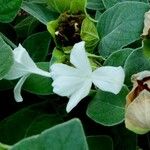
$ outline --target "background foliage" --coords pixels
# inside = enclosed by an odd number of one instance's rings
[[[150,59],[146,57],[143,53],[141,34],[143,29],[144,13],[150,9],[149,1],[145,0],[88,0],[86,6],[86,16],[88,13],[88,18],[81,30],[81,37],[89,42],[88,48],[93,48],[95,54],[102,57],[101,63],[105,66],[120,66],[124,67],[126,76],[125,85],[117,96],[112,94],[98,90],[91,92],[89,96],[82,101],[71,113],[67,114],[65,109],[68,99],[53,94],[53,90],[51,84],[53,80],[37,75],[30,75],[24,84],[22,94],[24,98],[24,102],[20,103],[16,103],[13,96],[13,89],[17,80],[10,81],[3,79],[10,69],[14,61],[12,51],[20,43],[25,47],[32,58],[41,69],[49,71],[49,63],[58,62],[63,62],[68,60],[68,53],[65,53],[56,48],[55,41],[47,30],[47,23],[54,20],[58,19],[59,15],[67,9],[70,8],[72,12],[76,12],[78,8],[84,10],[84,1],[72,0],[74,4],[68,4],[68,0],[65,1],[59,5],[59,0],[0,0],[0,143],[0,150],[5,150],[9,149],[14,150],[42,150],[40,149],[49,150],[79,150],[139,150],[139,147],[145,150],[150,150],[149,135],[139,136],[129,131],[125,128],[124,121],[125,98],[127,94],[132,87],[130,80],[131,75],[144,70],[150,70]],[[94,23],[89,22],[91,19]],[[71,119],[73,118],[80,118],[78,119]]]

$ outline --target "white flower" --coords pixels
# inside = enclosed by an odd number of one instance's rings
[[[102,90],[111,92],[115,94],[119,93],[123,85],[125,75],[123,70],[122,67],[115,67],[109,66],[101,67],[92,72],[92,69],[86,53],[84,48],[85,44],[84,42],[80,42],[80,43],[75,44],[71,52],[70,59],[71,64],[72,63],[73,67],[63,64],[54,64],[50,67],[52,79],[54,80],[52,86],[54,87],[53,89],[54,93],[55,93],[61,96],[66,96],[70,98],[68,103],[67,106],[66,111],[69,112],[85,97],[89,94],[92,84],[92,83]]]
[[[28,53],[22,46],[20,43],[19,46],[13,50],[14,59],[14,63],[11,68],[7,75],[4,78],[8,80],[11,80],[16,79],[21,77],[21,78],[16,85],[14,89],[14,96],[16,101],[19,102],[23,101],[23,99],[20,93],[21,92],[21,88],[23,84],[29,75],[33,73],[34,74],[36,74],[47,77],[50,77],[50,73],[42,70],[36,66],[36,65],[31,58]]]

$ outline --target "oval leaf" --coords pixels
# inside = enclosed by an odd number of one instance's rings
[[[129,56],[126,61],[124,66],[126,77],[126,83],[127,85],[131,85],[131,77],[132,75],[142,71],[145,70],[150,70],[150,59],[149,59],[146,57],[145,57],[142,49],[138,49],[138,50],[133,51]]]
[[[122,66],[123,67],[125,62],[127,58],[133,50],[134,49],[127,48],[125,49],[119,50],[113,53],[108,57],[104,63],[105,66],[117,66],[115,67]]]
[[[108,56],[109,55],[113,52],[139,39],[142,32],[143,26],[144,17],[144,13],[150,9],[148,8],[150,8],[148,4],[137,2],[124,2],[116,4],[114,7],[113,7],[104,12],[101,16],[98,22],[97,27],[99,34],[100,38],[101,36],[101,41],[99,45],[99,53],[104,56]],[[137,12],[139,13],[135,13],[135,11]]]
[[[125,98],[128,92],[128,91],[127,87],[123,87],[119,94],[115,95],[111,93],[105,92],[99,90],[89,105],[87,111],[87,115],[93,120],[98,123],[106,126],[110,126],[115,125],[120,123],[124,120],[124,116],[125,110],[124,111],[125,103]]]
[[[84,133],[81,122],[77,119],[72,119],[72,120],[62,124],[56,126],[41,133],[40,135],[31,137],[23,140],[18,143],[11,148],[10,150],[32,150],[43,150],[41,149],[48,150],[63,150],[61,149],[68,150],[88,150],[87,144],[86,142]]]
[[[14,144],[20,140],[27,137],[38,134],[47,129],[63,121],[61,117],[59,115],[55,114],[51,111],[49,110],[52,110],[51,105],[52,104],[48,101],[45,102],[36,104],[35,104],[25,108],[11,115],[0,122],[0,141],[4,143],[10,144],[10,145]],[[13,129],[15,130],[12,130]]]
[[[39,32],[41,33],[37,33],[30,36],[23,42],[23,45],[27,50],[31,57],[35,62],[44,61],[46,57],[48,54],[48,50],[50,42],[50,34],[47,32]]]
[[[104,5],[107,10],[109,8],[120,2],[131,1],[143,2],[148,3],[148,0],[103,0]]]

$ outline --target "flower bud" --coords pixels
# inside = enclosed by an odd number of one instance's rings
[[[145,16],[144,23],[144,27],[143,31],[142,36],[145,36],[150,35],[150,11],[148,11],[147,13],[146,11],[144,18]]]
[[[150,71],[143,71],[132,76],[131,81],[132,79],[133,84],[133,88],[126,98],[127,103],[126,105],[125,122],[126,128],[138,134],[144,134],[150,131]]]

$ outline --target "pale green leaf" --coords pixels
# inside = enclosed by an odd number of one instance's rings
[[[63,0],[63,3],[62,0],[48,0],[48,4],[49,6],[52,10],[57,12],[58,13],[64,13],[66,11],[70,10],[70,7],[72,0]]]
[[[74,14],[81,12],[84,13],[87,2],[87,0],[72,0],[71,3],[70,8],[70,12]]]
[[[85,18],[82,23],[81,30],[81,34],[80,32],[81,38],[84,42],[85,40],[86,45],[86,49],[88,52],[92,52],[97,45],[99,41],[99,37],[97,31],[97,30],[94,23],[88,18]]]
[[[0,150],[9,150],[10,146],[0,143]]]

